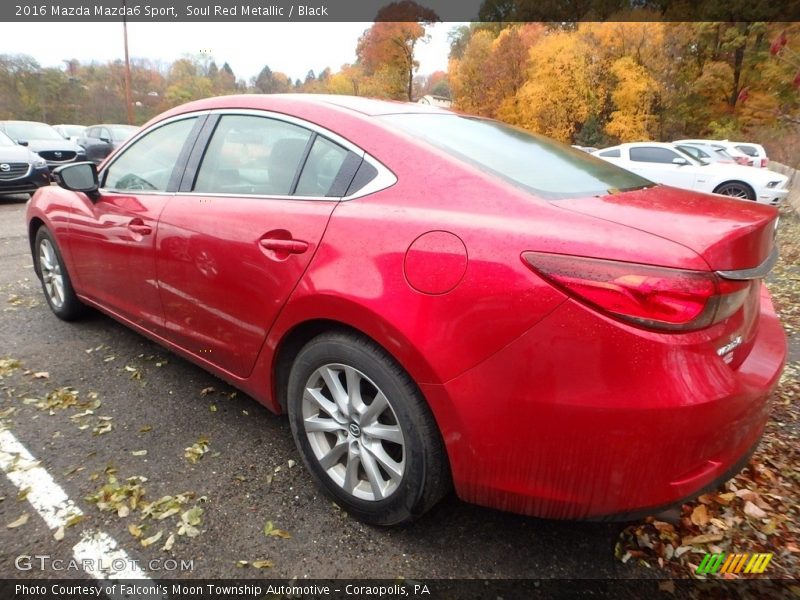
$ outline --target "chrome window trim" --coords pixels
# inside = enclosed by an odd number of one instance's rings
[[[779,251],[776,244],[766,260],[756,267],[748,269],[725,271],[716,271],[717,275],[726,279],[737,280],[752,280],[765,278],[777,262],[779,257]]]
[[[129,146],[131,146],[143,136],[161,127],[176,121],[192,118],[197,118],[211,113],[210,109],[177,115],[163,120],[146,129],[142,129],[134,136],[128,140],[116,153],[113,160],[108,164],[103,166],[102,173],[105,173],[126,152]],[[173,192],[149,190],[120,190],[105,188],[103,187],[98,189],[99,193],[115,194],[136,193],[136,195],[171,196],[177,195]],[[102,179],[104,176],[98,173],[98,178]]]
[[[379,192],[392,186],[397,182],[397,178],[392,171],[375,158],[342,136],[316,124],[287,114],[267,110],[253,109],[222,108],[187,114],[236,115],[241,115],[275,119],[296,125],[314,132],[342,146],[346,149],[354,153],[376,169],[378,173],[369,183],[353,194],[346,196],[304,196],[292,195],[232,194],[189,192],[177,192],[177,196],[229,197],[233,198],[240,197],[259,199],[314,201],[348,201]]]

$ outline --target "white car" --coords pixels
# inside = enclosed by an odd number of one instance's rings
[[[769,160],[766,151],[762,145],[748,142],[726,142],[731,144],[736,148],[753,159],[753,166],[764,168],[768,167]]]
[[[725,150],[734,157],[737,163],[743,165],[759,167],[766,167],[768,162],[766,152],[762,146],[756,144],[735,142],[731,142],[727,140],[714,140],[691,139],[687,140],[675,140],[673,144],[709,145],[716,148],[721,148]]]
[[[592,154],[655,182],[680,188],[710,193],[714,193],[776,206],[788,195],[788,178],[784,175],[765,169],[754,169],[749,167],[719,163],[702,163],[672,144],[655,142],[640,142],[638,143],[627,143],[593,152]]]

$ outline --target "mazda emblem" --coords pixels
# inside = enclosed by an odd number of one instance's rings
[[[54,154],[56,158],[61,158],[62,156],[62,152],[58,151],[57,150]]]
[[[0,164],[0,171],[5,172],[11,171],[10,170],[11,168],[9,164],[3,163],[4,164]]]

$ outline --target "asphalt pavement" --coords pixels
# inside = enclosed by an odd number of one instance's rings
[[[287,422],[213,376],[97,312],[77,323],[60,322],[48,309],[33,270],[24,220],[25,199],[0,198],[0,359],[17,359],[0,382],[0,413],[9,430],[83,514],[82,518],[65,516],[67,525],[55,530],[37,512],[31,493],[0,473],[0,578],[85,578],[84,571],[54,570],[52,559],[70,560],[87,531],[103,531],[152,577],[197,578],[265,577],[286,578],[633,578],[642,572],[614,560],[614,545],[623,524],[550,521],[514,515],[466,504],[451,495],[421,520],[404,528],[380,529],[358,523],[320,494],[300,462]],[[159,506],[177,508],[144,515],[141,508],[120,511],[115,499],[143,493],[144,503],[171,496]],[[18,556],[50,556],[30,566]],[[28,521],[9,529],[25,513]]]

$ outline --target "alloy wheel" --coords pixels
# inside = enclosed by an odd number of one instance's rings
[[[45,291],[48,299],[55,309],[60,309],[64,304],[65,295],[64,284],[64,280],[60,264],[51,241],[44,237],[39,244],[39,264]]]
[[[374,382],[359,370],[345,364],[331,363],[316,369],[308,379],[303,391],[302,408],[303,427],[312,451],[320,466],[343,491],[361,500],[378,501],[390,497],[398,488],[403,478],[406,465],[406,451],[404,435],[390,401]]]

